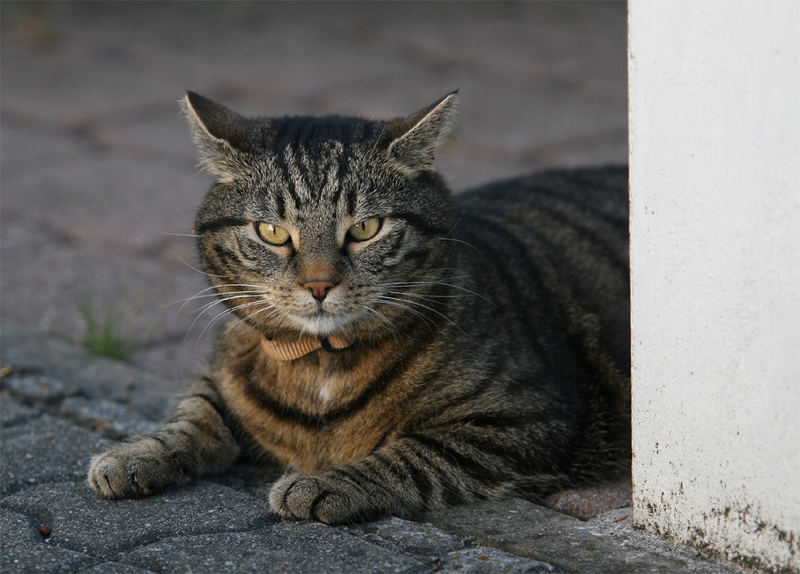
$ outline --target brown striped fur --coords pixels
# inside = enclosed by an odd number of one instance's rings
[[[453,121],[455,93],[407,118],[385,122],[340,117],[248,119],[191,92],[183,104],[206,167],[218,177],[198,213],[199,248],[212,285],[235,317],[220,336],[208,376],[194,384],[169,420],[152,435],[127,441],[92,459],[88,482],[103,498],[144,496],[201,474],[223,471],[243,454],[268,455],[286,467],[286,474],[273,485],[268,501],[283,516],[337,523],[365,520],[387,514],[414,517],[443,506],[514,495],[537,499],[553,491],[625,472],[629,454],[629,357],[626,169],[605,169],[547,172],[495,184],[452,198],[434,167],[434,153]],[[264,351],[262,340],[334,336],[352,343],[343,349],[321,348],[294,360],[278,360]],[[272,245],[260,234],[259,221],[284,227],[292,237],[283,245]],[[382,223],[376,235],[362,241],[351,235],[350,227],[374,216]]]

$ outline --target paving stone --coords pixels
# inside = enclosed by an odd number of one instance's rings
[[[9,511],[0,509],[0,559],[0,571],[8,573],[26,573],[39,572],[56,574],[73,572],[97,561],[94,557],[49,544],[40,533],[41,524],[33,518]]]
[[[513,176],[527,174],[549,164],[543,162],[537,163],[537,159],[530,159],[509,153],[504,149],[497,146],[477,146],[469,144],[461,144],[458,149],[449,154],[446,148],[437,160],[437,168],[444,178],[452,193],[459,194],[485,183],[509,178]]]
[[[0,467],[0,494],[12,493],[39,484],[72,480],[84,481],[90,457],[110,447],[112,443],[87,430],[64,422],[50,416],[43,416],[21,424],[0,430],[0,447],[3,463]]]
[[[485,574],[506,573],[511,574],[534,573],[554,573],[563,571],[547,563],[524,558],[492,548],[471,548],[448,553],[437,571],[444,572],[456,572],[468,574]]]
[[[168,158],[178,166],[181,172],[197,173],[198,156],[185,120],[179,114],[178,100],[182,98],[187,88],[196,91],[202,88],[192,85],[185,85],[183,89],[169,95],[159,107],[152,106],[123,115],[115,115],[95,124],[93,134],[98,145],[111,149],[118,150],[127,155],[135,155],[144,159],[151,157]],[[198,190],[204,191],[203,178],[198,177]]]
[[[157,375],[160,380],[165,381],[166,386],[162,387],[162,391],[171,391],[173,398],[179,396],[186,388],[188,383],[205,372],[213,354],[213,348],[218,331],[224,326],[221,320],[202,334],[202,324],[186,337],[179,336],[158,342],[139,349],[128,358],[128,363],[143,370]]]
[[[154,571],[141,568],[118,562],[104,562],[85,569],[77,571],[82,574],[152,574]]]
[[[266,502],[217,484],[206,482],[199,482],[180,488],[173,489],[161,495],[135,500],[107,501],[99,499],[85,481],[41,485],[5,498],[0,506],[35,517],[50,517],[51,545],[91,554],[106,560],[117,561],[120,556],[136,547],[155,542],[178,534],[185,535],[239,531],[257,528],[269,524],[277,518],[268,510]]]
[[[626,144],[618,137],[627,132],[626,126],[621,123],[615,126],[610,126],[602,131],[595,133],[579,134],[570,139],[535,143],[525,146],[520,152],[519,161],[538,168],[561,167],[578,167],[588,165],[624,165],[628,152]]]
[[[0,427],[4,428],[13,426],[31,420],[41,414],[37,411],[21,404],[12,398],[7,391],[0,391]]]
[[[683,562],[687,571],[705,574],[744,574],[752,571],[725,562],[713,561],[691,548],[683,546],[679,546],[668,540],[655,537],[640,528],[634,527],[632,519],[632,507],[627,507],[609,511],[594,518],[585,523],[586,528],[609,543],[625,549],[631,555],[642,553],[649,556],[655,555],[677,562]]]
[[[272,485],[285,471],[277,462],[271,463],[269,461],[257,462],[249,460],[240,460],[224,472],[213,477],[215,483],[229,487],[238,491],[250,494],[265,504],[268,499],[269,490]]]
[[[562,81],[575,81],[575,71],[567,75],[554,65],[564,60],[577,60],[604,66],[600,78],[606,77],[612,70],[619,74],[619,64],[610,55],[624,56],[625,13],[610,3],[511,3],[495,7],[488,3],[464,10],[457,6],[442,7],[425,5],[394,12],[395,20],[379,18],[372,22],[374,36],[390,38],[414,47],[416,53],[426,55],[428,60],[443,60],[453,66],[459,65],[473,69],[490,70],[503,77],[516,76],[519,83],[533,77],[554,74]],[[565,26],[581,29],[588,24],[582,34],[562,34]],[[413,25],[413,34],[409,34],[407,26]],[[396,25],[398,19],[406,26]]]
[[[146,102],[161,101],[182,87],[179,77],[153,75],[151,59],[137,52],[137,31],[145,27],[151,10],[141,10],[132,5],[122,5],[111,10],[83,5],[63,6],[48,3],[39,11],[39,25],[49,31],[52,41],[44,45],[31,42],[22,34],[19,19],[31,16],[24,12],[3,18],[3,55],[4,77],[14,77],[14,82],[4,82],[3,91],[4,106],[11,107],[26,115],[57,124],[77,125],[98,114],[108,114],[131,108]]]
[[[158,157],[141,158],[134,154],[111,152],[84,154],[79,162],[71,159],[49,162],[47,170],[34,168],[13,170],[3,176],[3,206],[13,214],[24,214],[78,240],[93,242],[104,247],[137,250],[152,248],[167,233],[189,233],[194,222],[194,213],[209,186],[191,166],[181,166],[168,158]],[[183,127],[176,122],[176,130]]]
[[[742,571],[700,558],[698,554],[687,549],[673,548],[673,552],[664,554],[661,540],[655,544],[643,543],[631,548],[619,538],[615,539],[602,534],[602,527],[593,525],[519,499],[452,508],[434,513],[428,517],[433,524],[445,530],[472,534],[481,542],[515,554],[551,564],[558,570],[585,572],[605,572],[619,574],[647,572],[669,574],[686,571],[716,573],[739,572]]]
[[[94,430],[109,438],[118,439],[124,438],[132,435],[147,434],[154,431],[159,425],[154,422],[144,419],[141,414],[127,407],[105,399],[88,399],[84,397],[71,397],[62,401],[58,414],[85,426],[89,426]]]
[[[75,161],[80,155],[92,151],[89,143],[72,131],[34,123],[21,118],[20,119],[8,118],[8,114],[4,114],[0,123],[0,142],[4,170],[13,171],[19,171],[29,169],[41,169],[44,162],[50,162],[56,160],[71,159]]]
[[[318,572],[323,573],[352,573],[425,572],[424,565],[413,557],[394,553],[354,537],[334,528],[318,523],[281,522],[255,532],[172,537],[132,551],[120,560],[139,566],[152,568],[158,571],[183,572],[241,572],[264,571],[294,573]]]
[[[208,359],[216,331],[224,322],[223,318],[211,324],[219,309],[208,311],[197,319],[194,310],[210,299],[202,298],[181,307],[183,300],[201,292],[208,287],[205,277],[191,268],[195,263],[195,248],[191,238],[164,236],[148,251],[131,253],[127,248],[60,237],[59,233],[41,232],[46,226],[28,219],[23,225],[8,224],[5,220],[1,226],[0,256],[5,264],[17,260],[20,264],[14,273],[0,273],[0,288],[3,292],[0,304],[4,332],[10,322],[26,326],[28,330],[48,331],[75,342],[84,341],[86,334],[86,309],[101,323],[110,313],[120,339],[135,346],[131,359],[152,373],[160,374],[177,390],[188,377],[196,376],[198,363]],[[22,265],[23,261],[35,261],[37,265]],[[91,279],[86,278],[90,269]]]
[[[432,564],[437,564],[441,557],[451,551],[461,550],[474,544],[474,540],[446,532],[428,523],[420,522],[414,522],[394,517],[364,524],[344,527],[347,532],[371,543],[398,552],[415,556]]]
[[[158,421],[164,417],[175,401],[177,393],[184,384],[162,380],[122,362],[92,355],[83,347],[52,337],[37,336],[5,324],[0,332],[3,361],[8,364],[17,372],[41,373],[63,382],[66,388],[78,388],[83,396],[90,398],[101,397],[132,408],[149,420]]]
[[[68,387],[63,381],[48,375],[21,373],[12,373],[0,380],[0,388],[18,399],[28,403],[51,404],[59,403],[67,396],[76,394],[80,391],[76,386]]]
[[[346,531],[371,543],[388,549],[394,552],[413,556],[439,571],[464,572],[555,572],[551,565],[520,557],[491,547],[479,546],[475,538],[446,532],[426,522],[415,522],[393,517],[365,524],[345,527]]]

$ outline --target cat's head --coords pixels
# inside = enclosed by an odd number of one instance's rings
[[[317,117],[246,118],[202,96],[189,92],[182,103],[205,168],[218,177],[199,209],[196,225],[204,268],[230,310],[269,337],[288,331],[324,337],[337,333],[352,338],[384,336],[412,320],[428,320],[426,310],[436,306],[428,295],[443,280],[447,244],[439,239],[451,229],[450,194],[434,168],[434,154],[455,119],[456,93],[451,93],[427,108],[401,119],[384,122],[334,116]]]

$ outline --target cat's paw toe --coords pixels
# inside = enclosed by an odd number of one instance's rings
[[[136,473],[129,470],[127,458],[111,451],[94,457],[91,461],[88,476],[89,485],[102,497],[112,499],[133,497],[144,493],[140,493],[141,489]]]
[[[179,480],[179,473],[171,462],[154,452],[149,452],[148,445],[140,443],[120,444],[106,452],[92,458],[89,469],[88,478],[89,485],[95,490],[100,497],[109,499],[132,498],[150,495]]]
[[[269,499],[272,509],[283,517],[302,519],[312,519],[312,506],[317,497],[325,491],[325,485],[316,477],[303,473],[286,474],[278,480],[270,491]]]
[[[269,494],[269,501],[272,509],[283,517],[318,521],[329,524],[339,524],[357,521],[366,510],[365,505],[360,502],[356,492],[347,491],[340,485],[323,477],[301,473],[291,473],[284,476],[275,483]]]

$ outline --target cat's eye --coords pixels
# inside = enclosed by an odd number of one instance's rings
[[[267,222],[256,222],[255,224],[256,232],[261,239],[269,244],[278,246],[283,245],[290,241],[290,234],[286,229]]]
[[[383,222],[381,218],[375,217],[370,217],[354,225],[349,228],[347,234],[350,239],[354,241],[365,241],[374,237],[380,230]]]

